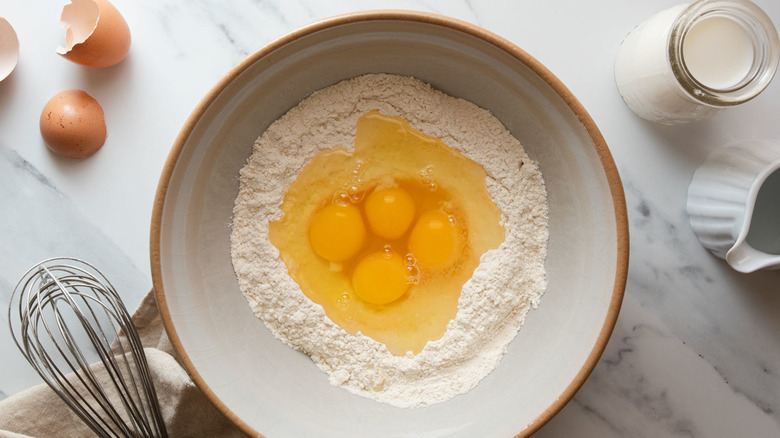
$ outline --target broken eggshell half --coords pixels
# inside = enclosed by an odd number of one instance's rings
[[[57,53],[75,63],[91,67],[108,67],[116,64],[123,60],[129,51],[131,38],[129,28],[125,20],[116,8],[106,0],[71,0],[71,4],[64,5],[60,20],[61,26],[66,29],[65,40],[65,46],[57,48]]]
[[[0,81],[5,80],[15,68],[17,64],[19,55],[19,40],[13,28],[5,18],[0,17]]]

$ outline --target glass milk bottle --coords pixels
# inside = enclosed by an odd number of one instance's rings
[[[621,95],[628,106],[641,117],[658,123],[675,124],[707,118],[726,108],[746,102],[763,91],[775,75],[780,57],[780,43],[776,29],[765,12],[752,2],[745,0],[700,0],[689,4],[678,5],[656,14],[632,30],[622,42],[615,63],[615,79]]]

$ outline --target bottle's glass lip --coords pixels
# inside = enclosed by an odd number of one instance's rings
[[[747,0],[698,0],[686,7],[676,19],[669,34],[668,49],[672,71],[683,89],[694,99],[704,104],[721,107],[741,104],[755,97],[767,87],[776,73],[780,59],[780,40],[776,29],[771,20],[761,8]],[[683,45],[689,30],[703,19],[716,16],[728,17],[742,25],[753,41],[754,51],[754,58],[752,66],[744,79],[735,85],[722,89],[714,88],[703,83],[694,77],[685,63]]]

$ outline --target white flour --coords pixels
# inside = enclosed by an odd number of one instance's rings
[[[358,394],[400,407],[415,407],[441,402],[469,390],[494,369],[523,322],[528,309],[537,305],[546,285],[544,263],[548,238],[546,192],[537,164],[529,159],[519,142],[489,112],[466,101],[450,97],[415,79],[390,75],[367,75],[345,81],[312,94],[270,126],[254,145],[254,151],[240,174],[240,191],[235,203],[231,238],[233,263],[241,289],[255,314],[286,344],[309,355],[319,368],[328,374],[331,383]],[[441,339],[428,343],[418,355],[395,356],[382,344],[359,333],[352,336],[327,318],[322,308],[308,299],[290,276],[268,236],[268,221],[279,219],[283,194],[312,156],[323,150],[342,145],[351,151],[358,117],[371,110],[406,119],[414,129],[439,138],[485,168],[487,188],[501,212],[507,238],[498,249],[485,252],[471,279],[463,287],[456,316]]]

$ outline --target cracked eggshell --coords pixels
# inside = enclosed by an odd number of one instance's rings
[[[85,158],[93,154],[103,146],[107,135],[103,109],[93,97],[81,90],[72,89],[58,93],[48,101],[44,107],[40,117],[40,128],[41,134],[48,148],[54,153],[65,158],[78,159]]]
[[[117,9],[106,0],[71,0],[71,4],[64,5],[60,20],[61,26],[66,29],[65,40],[65,46],[57,48],[57,53],[75,63],[91,67],[108,67],[116,64],[123,60],[129,51],[131,39],[128,25]]]
[[[0,81],[6,78],[15,68],[17,64],[19,55],[19,40],[13,28],[5,18],[0,17]]]

